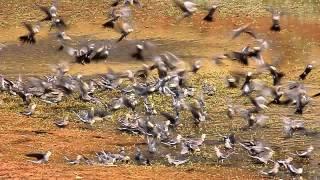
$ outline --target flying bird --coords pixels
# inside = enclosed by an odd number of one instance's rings
[[[203,20],[209,22],[213,22],[214,20],[214,14],[219,6],[215,5],[213,5],[209,10],[208,14],[203,18]]]
[[[257,38],[256,33],[252,30],[250,26],[251,26],[251,23],[247,23],[249,24],[246,24],[242,26],[241,26],[238,28],[233,30],[232,40],[233,39],[234,39],[238,37],[239,36],[244,33],[247,34],[255,39]]]
[[[282,12],[275,10],[271,8],[267,8],[267,12],[268,10],[272,15],[272,26],[270,28],[271,32],[272,31],[278,32],[281,31],[280,20],[280,19],[283,14]]]
[[[198,9],[197,6],[198,6],[197,4],[190,1],[186,1],[182,2],[179,0],[173,0],[176,5],[176,7],[177,5],[182,12],[183,12],[183,17],[182,15],[181,19],[192,16],[194,12],[195,13]]]
[[[40,25],[39,24],[33,25],[32,25],[28,23],[23,23],[24,27],[28,30],[28,34],[26,35],[21,36],[19,37],[20,43],[21,41],[24,45],[24,43],[35,44],[36,42],[35,36],[38,32],[39,34],[40,29]]]

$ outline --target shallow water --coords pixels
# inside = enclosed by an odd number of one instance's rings
[[[102,63],[84,66],[71,64],[71,72],[84,74],[88,75],[105,72],[107,66],[116,67],[117,71],[137,67],[146,62],[137,62],[130,57],[136,43],[142,40],[149,40],[158,46],[157,52],[170,51],[187,61],[199,58],[207,61],[208,66],[204,68],[206,73],[214,73],[216,69],[223,68],[210,64],[212,56],[231,50],[240,50],[253,40],[244,35],[234,41],[230,41],[230,31],[234,26],[226,20],[219,21],[212,25],[197,23],[192,24],[191,20],[187,19],[179,24],[159,26],[144,29],[140,27],[137,32],[129,36],[129,41],[124,41],[111,50],[106,63]],[[208,139],[218,140],[217,132],[222,134],[234,131],[239,138],[244,139],[256,138],[261,139],[277,151],[275,157],[283,159],[292,152],[298,149],[305,149],[312,144],[315,148],[314,155],[309,161],[294,161],[304,168],[306,177],[320,177],[320,169],[318,164],[320,160],[320,135],[310,136],[295,136],[289,139],[284,138],[282,133],[282,122],[281,117],[286,116],[305,120],[306,127],[313,131],[320,131],[319,113],[319,99],[315,99],[302,117],[293,115],[292,107],[270,107],[265,114],[271,117],[267,128],[245,131],[239,129],[245,124],[240,117],[232,121],[226,119],[223,102],[229,97],[236,97],[235,94],[219,96],[219,88],[217,97],[209,98],[208,103],[219,101],[215,105],[221,107],[208,107],[208,111],[213,120],[206,123],[205,128],[198,130],[187,126],[187,130],[181,131],[185,134],[192,134],[197,137],[202,133],[208,134]],[[283,21],[284,30],[279,34],[269,32],[270,18],[258,18],[253,25],[261,38],[268,39],[270,43],[270,49],[265,52],[265,59],[269,62],[280,59],[280,69],[284,71],[287,76],[285,80],[295,80],[309,62],[315,64],[316,68],[311,74],[306,81],[307,86],[312,93],[320,90],[319,67],[319,59],[320,51],[319,47],[320,35],[318,31],[319,26],[318,21],[298,21],[293,17],[286,17]],[[72,62],[73,58],[56,50],[58,46],[53,37],[44,35],[39,37],[39,41],[35,46],[21,45],[14,41],[8,41],[8,45],[0,54],[0,73],[11,77],[21,76],[43,75],[50,72],[50,65],[65,61]],[[92,25],[79,30],[75,27],[70,30],[70,34],[74,40],[84,43],[89,39],[93,42],[98,41],[105,41],[111,38],[115,38],[119,35],[107,30],[102,30]],[[235,155],[225,166],[249,167],[257,170],[264,169],[263,166],[253,165],[251,160],[245,156]],[[206,153],[213,153],[212,148],[209,146],[204,148]],[[84,36],[93,29],[98,32],[88,36]],[[201,162],[206,162],[204,158],[194,157]],[[227,62],[226,69],[232,68],[231,64]],[[288,177],[282,173],[280,176]],[[251,66],[247,70],[255,67]]]

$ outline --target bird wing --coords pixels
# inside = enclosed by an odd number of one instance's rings
[[[36,160],[40,160],[43,159],[44,155],[43,153],[29,153],[25,155],[28,157],[33,157],[38,159]]]
[[[48,17],[51,17],[51,13],[49,12],[49,8],[44,6],[39,6],[40,10],[45,13]]]
[[[79,51],[76,49],[71,47],[65,46],[64,45],[64,49],[67,54],[74,57],[75,55],[76,57],[76,53]]]
[[[22,24],[24,25],[24,26],[30,33],[34,33],[33,29],[31,24],[23,22]]]
[[[133,0],[133,3],[139,7],[141,8],[142,7],[142,3],[138,0]]]
[[[116,1],[112,2],[111,6],[114,7],[119,5],[120,1],[121,0],[114,0]]]
[[[254,38],[256,39],[257,37],[255,32],[250,28],[246,28],[246,30],[244,32],[248,34]]]
[[[184,12],[188,12],[188,11],[184,5],[185,4],[178,0],[173,0],[176,5],[177,6]]]
[[[166,118],[167,119],[171,121],[172,120],[174,120],[174,117],[170,114],[166,112],[161,112],[160,114]]]

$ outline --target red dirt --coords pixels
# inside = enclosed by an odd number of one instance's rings
[[[220,167],[207,165],[203,166],[198,165],[181,167],[168,167],[161,165],[156,165],[149,167],[135,165],[133,162],[115,167],[108,167],[96,165],[80,165],[72,166],[65,163],[63,156],[74,157],[78,154],[93,155],[95,151],[104,150],[115,152],[119,146],[126,146],[128,151],[133,151],[135,143],[141,143],[142,139],[136,137],[125,135],[120,135],[115,132],[101,132],[89,130],[81,130],[70,127],[63,129],[58,129],[53,126],[48,126],[46,121],[34,118],[26,118],[16,114],[2,111],[0,111],[1,116],[0,121],[1,127],[0,138],[1,136],[0,153],[0,179],[12,178],[43,179],[61,178],[68,179],[80,178],[93,179],[106,179],[110,177],[118,179],[170,179],[174,177],[176,179],[188,178],[193,179],[255,179],[260,178],[256,174],[248,171],[234,168]],[[53,153],[48,164],[32,164],[24,154],[37,151],[46,151],[51,150]],[[33,132],[42,129],[48,133],[40,135]]]

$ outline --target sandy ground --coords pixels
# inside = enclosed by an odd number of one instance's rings
[[[63,156],[74,157],[78,154],[82,154],[87,156],[93,158],[95,152],[103,150],[117,152],[120,146],[125,146],[129,152],[134,152],[136,145],[145,142],[141,137],[122,134],[114,130],[95,130],[82,128],[80,124],[74,123],[65,129],[58,129],[53,125],[52,120],[33,118],[28,118],[0,107],[0,179],[14,178],[21,179],[54,179],[58,178],[69,179],[108,179],[112,178],[119,179],[181,179],[185,178],[194,179],[263,179],[257,172],[253,172],[243,169],[224,166],[212,165],[209,161],[206,165],[194,164],[190,164],[180,167],[174,167],[162,164],[156,164],[152,166],[137,166],[132,162],[114,167],[82,165],[70,166],[64,161]],[[95,5],[87,5],[77,9],[74,16],[70,15],[72,3],[67,6],[62,7],[62,10],[66,10],[64,16],[68,16],[72,27],[68,33],[75,36],[79,35],[90,34],[92,26],[101,26],[101,22],[105,21],[103,10],[106,6],[98,7],[85,13],[81,16],[80,11]],[[198,14],[191,20],[187,20],[184,25],[189,24],[192,26],[198,27],[197,31],[204,31],[209,36],[215,33],[212,29],[218,31],[223,28],[227,28],[231,29],[236,25],[242,24],[246,22],[253,22],[257,30],[268,29],[270,22],[270,17],[264,17],[257,19],[246,18],[242,21],[240,17],[229,20],[218,16],[218,21],[214,24],[205,24],[200,21],[204,14]],[[145,12],[135,12],[142,17],[136,23],[138,31],[133,34],[129,38],[148,38],[157,36],[156,31],[150,31],[154,28],[163,29],[162,33],[166,34],[166,27],[176,27],[175,18],[152,14],[148,16],[141,15],[156,11],[155,8],[149,7]],[[5,21],[0,28],[2,34],[0,38],[1,42],[9,42],[16,41],[18,36],[26,32],[17,21],[21,22],[23,18],[30,19],[35,18],[41,14],[32,6],[24,10],[19,10],[20,14],[16,16],[10,14],[6,15],[0,12],[0,15]],[[299,32],[304,36],[311,39],[320,39],[319,24],[301,24],[289,25],[295,18],[288,18],[283,21],[289,32]],[[37,151],[43,152],[48,150],[52,151],[53,154],[48,164],[38,165],[30,163],[24,154]],[[73,66],[73,73],[84,72],[90,72],[90,68],[96,70],[100,68],[101,73],[105,71],[107,67],[98,65],[88,67],[78,65]],[[98,38],[106,38],[119,36],[116,33],[97,28],[98,33],[101,33]],[[14,1],[5,5],[3,10],[16,7]],[[84,16],[90,14],[95,16],[87,23]],[[168,34],[168,38],[180,38],[175,34]],[[120,70],[124,70],[128,67],[122,67],[118,65],[114,67]],[[75,16],[79,14],[80,20],[76,23]],[[46,33],[39,33],[40,38],[44,37]],[[209,72],[212,65],[203,70]],[[29,13],[30,9],[37,13]],[[129,64],[130,68],[136,66]],[[94,13],[98,9],[100,13]],[[130,153],[131,157],[135,154]],[[317,50],[315,56],[319,53]]]
[[[63,156],[74,157],[78,154],[83,154],[93,158],[94,151],[105,150],[116,152],[118,147],[123,146],[129,147],[128,151],[133,150],[135,145],[143,142],[141,138],[125,135],[120,135],[116,132],[102,132],[87,130],[72,129],[71,127],[64,129],[58,129],[53,126],[49,127],[44,120],[33,118],[28,118],[12,113],[4,112],[2,109],[0,112],[1,116],[0,121],[1,127],[0,138],[1,136],[0,153],[0,179],[13,178],[42,179],[62,178],[71,179],[79,178],[92,179],[105,179],[109,178],[122,179],[180,179],[186,178],[193,179],[254,179],[261,178],[254,173],[239,169],[206,165],[201,166],[197,165],[193,166],[191,165],[180,167],[173,167],[161,165],[156,165],[148,167],[144,166],[136,166],[133,162],[115,167],[110,167],[95,165],[80,165],[72,166],[65,163]],[[51,150],[53,154],[48,164],[33,164],[27,161],[28,158],[23,155],[27,153],[34,152],[35,150],[42,151]],[[37,134],[39,130],[45,131],[45,133]]]

